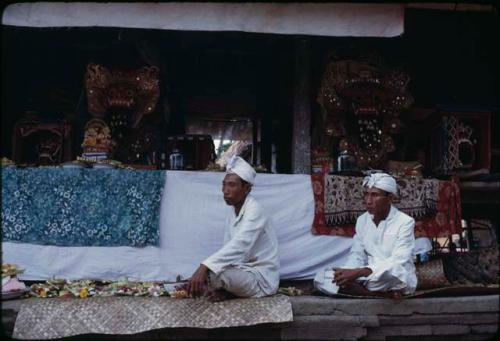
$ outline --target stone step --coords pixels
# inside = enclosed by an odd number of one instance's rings
[[[437,297],[433,298],[416,298],[397,300],[380,298],[368,299],[352,299],[348,298],[336,299],[328,297],[318,296],[299,296],[291,298],[294,316],[333,315],[397,315],[458,313],[475,313],[494,312],[498,313],[499,309],[499,295],[485,295],[483,296]]]
[[[499,307],[499,295],[428,298],[416,298],[399,300],[383,299],[343,299],[319,296],[304,296],[290,297],[295,321],[281,324],[267,324],[245,327],[206,329],[184,328],[174,328],[148,331],[144,333],[129,335],[91,335],[93,339],[113,340],[160,339],[185,340],[190,339],[227,340],[233,339],[250,340],[385,340],[413,340],[420,341],[443,340],[476,340],[491,339],[498,331]],[[29,299],[2,301],[2,324],[4,333],[11,336],[16,316],[22,303],[29,304]],[[71,338],[86,340],[90,335],[79,335]]]

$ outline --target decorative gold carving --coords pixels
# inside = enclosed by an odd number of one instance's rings
[[[395,68],[391,69],[384,66],[376,54],[366,55],[360,55],[354,58],[350,57],[342,57],[332,54],[329,58],[322,79],[317,101],[321,105],[323,119],[325,123],[324,134],[341,138],[341,144],[349,147],[349,151],[356,157],[359,168],[374,167],[378,166],[385,160],[387,153],[395,150],[394,142],[390,135],[398,132],[401,125],[399,118],[400,112],[411,105],[413,100],[408,90],[409,76],[401,70]]]
[[[91,119],[85,126],[84,140],[82,144],[83,151],[84,153],[101,152],[112,153],[114,146],[114,142],[111,138],[110,130],[106,123],[99,119]]]
[[[109,70],[103,66],[95,64],[88,64],[85,79],[85,83],[88,102],[88,110],[91,115],[96,118],[105,118],[109,107],[132,109],[132,113],[129,121],[131,128],[135,128],[139,123],[144,115],[153,112],[158,101],[160,92],[159,87],[159,69],[154,66],[143,67],[136,70]]]

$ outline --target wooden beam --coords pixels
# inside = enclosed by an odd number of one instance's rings
[[[483,12],[494,12],[496,8],[492,5],[488,4],[463,3],[458,2],[448,3],[442,3],[438,2],[434,3],[420,3],[412,3],[404,4],[405,8],[414,9],[442,10],[455,11],[460,11]]]

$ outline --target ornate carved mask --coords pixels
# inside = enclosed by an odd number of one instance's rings
[[[96,118],[105,118],[109,107],[130,109],[132,113],[129,122],[130,127],[135,128],[139,123],[144,115],[153,112],[159,97],[159,70],[156,66],[145,67],[135,70],[110,70],[101,65],[93,64],[88,64],[85,79],[85,83],[88,101],[88,110],[91,115]]]
[[[368,56],[361,56],[356,59],[340,58],[332,54],[327,64],[323,76],[317,100],[322,109],[326,128],[325,133],[330,136],[342,137],[340,149],[348,148],[356,158],[358,164],[361,168],[378,166],[388,153],[394,150],[394,142],[389,134],[398,133],[400,126],[399,113],[412,104],[412,98],[408,90],[409,76],[399,69],[388,69],[381,65],[376,55]]]

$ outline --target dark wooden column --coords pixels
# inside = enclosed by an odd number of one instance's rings
[[[311,138],[310,134],[311,128],[311,114],[310,91],[310,70],[309,43],[307,39],[303,38],[298,38],[295,43],[294,87],[293,110],[293,124],[292,147],[292,173],[310,174],[311,167],[310,152]]]
[[[273,89],[274,76],[273,69],[273,57],[264,55],[261,60],[262,70],[261,68],[262,76],[257,84],[259,84],[257,106],[258,111],[261,116],[260,136],[261,140],[260,149],[260,162],[270,170],[271,170],[271,163],[272,145],[273,141],[272,136],[272,122],[274,111],[275,99],[272,95],[275,89]]]

